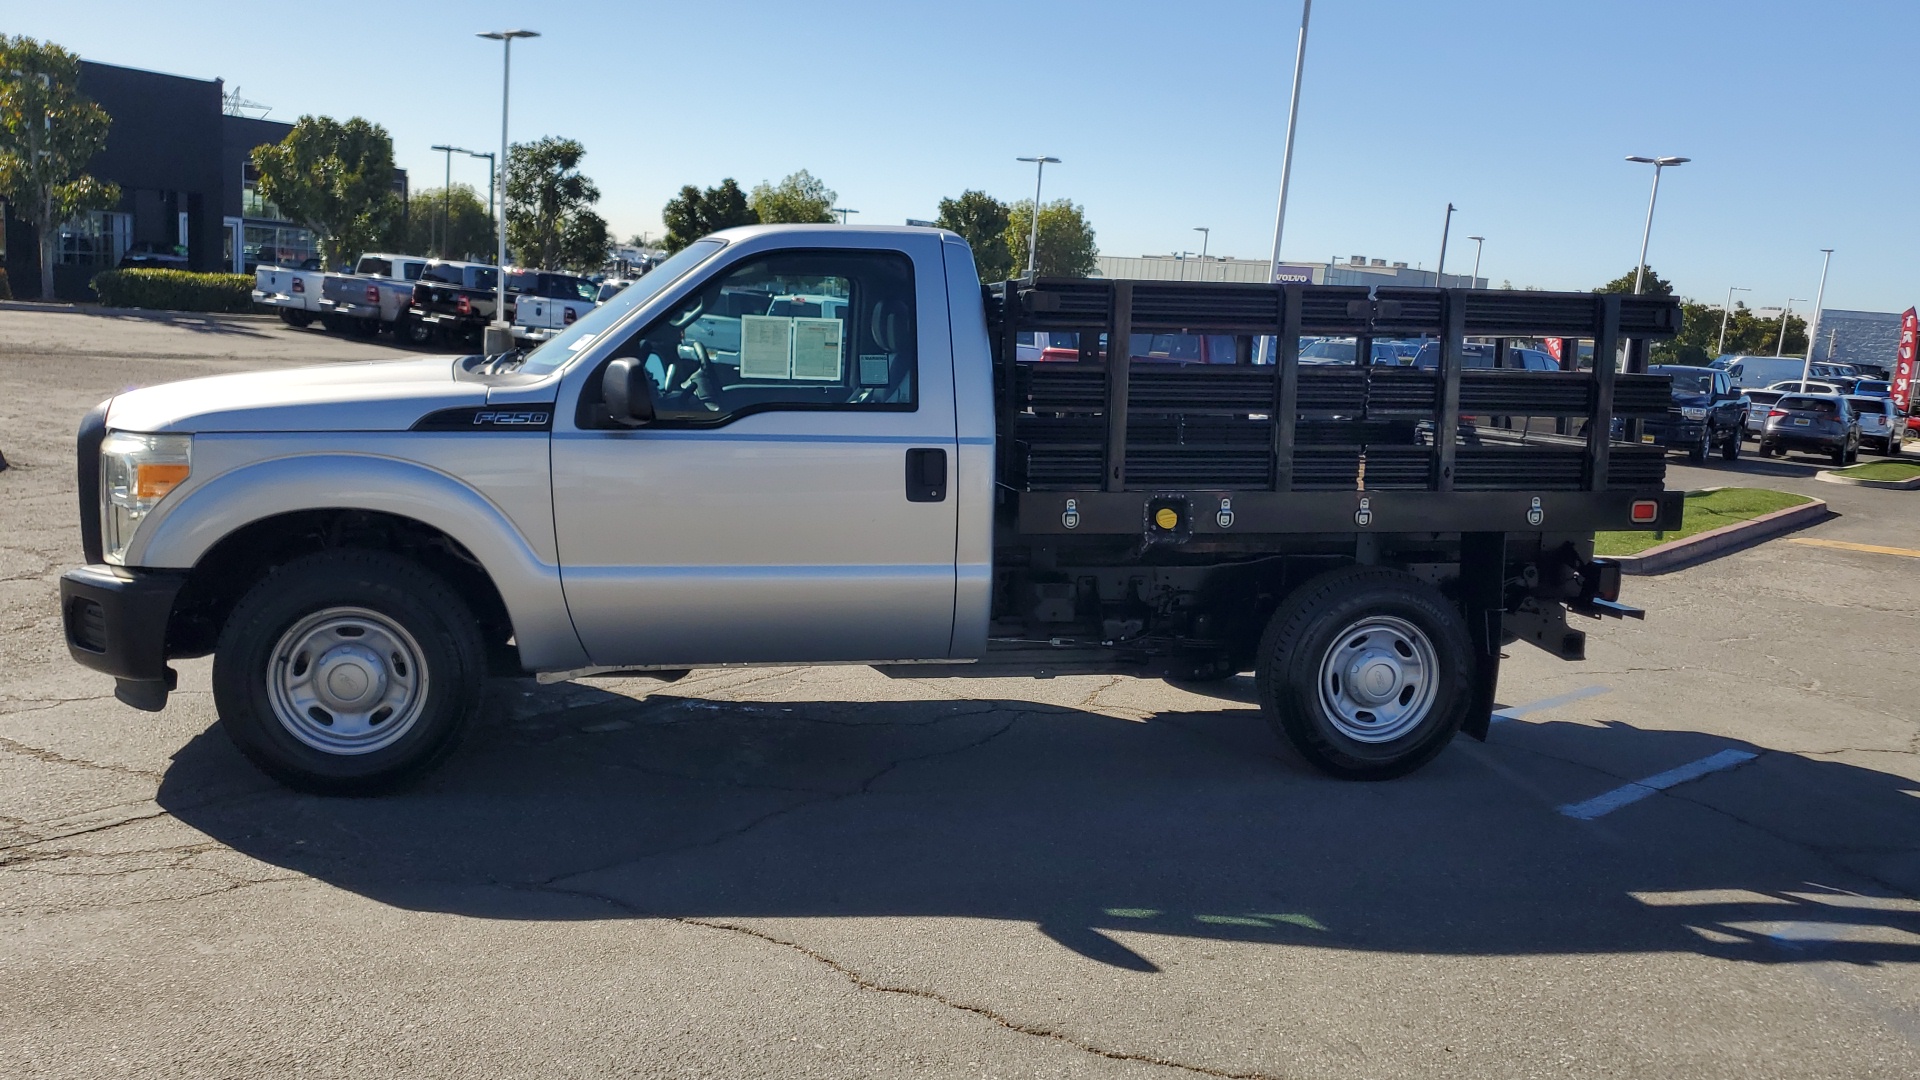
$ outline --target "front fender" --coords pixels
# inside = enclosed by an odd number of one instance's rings
[[[254,522],[292,512],[334,508],[373,511],[415,520],[444,532],[465,547],[479,562],[495,584],[508,611],[523,664],[532,670],[558,670],[585,666],[589,660],[567,613],[557,564],[544,559],[502,509],[473,487],[446,473],[415,462],[367,454],[325,452],[269,459],[235,467],[180,492],[180,501],[166,500],[136,535],[124,561],[131,567],[190,569],[221,539]]]

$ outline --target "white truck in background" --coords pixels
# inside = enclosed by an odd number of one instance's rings
[[[328,330],[372,336],[385,328],[397,337],[412,344],[424,344],[431,338],[410,317],[414,282],[418,280],[428,261],[424,257],[371,253],[360,256],[352,274],[324,274],[318,313]]]
[[[252,298],[255,303],[276,308],[281,319],[290,326],[305,327],[321,314],[322,286],[325,275],[321,270],[262,265],[256,269]]]
[[[534,270],[509,270],[507,285],[513,312],[512,326],[515,338],[522,342],[536,344],[550,339],[596,307],[599,301],[599,287],[589,279],[574,275]]]

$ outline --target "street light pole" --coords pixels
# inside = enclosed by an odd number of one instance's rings
[[[488,355],[504,354],[513,348],[510,324],[506,319],[506,278],[507,244],[505,226],[505,200],[503,191],[495,221],[497,232],[496,303],[493,322],[486,329],[483,350]],[[508,125],[510,94],[510,53],[512,40],[519,38],[532,38],[540,36],[537,32],[523,29],[479,33],[477,37],[501,41],[503,45],[502,124],[500,160],[503,169],[509,161]]]
[[[1783,356],[1784,335],[1792,303],[1797,302],[1804,302],[1805,298],[1789,298],[1782,310],[1781,324],[1776,349],[1776,357]],[[1807,365],[1803,364],[1803,384],[1806,378],[1806,371]]]
[[[489,164],[489,179],[488,188],[489,192],[488,211],[489,221],[493,220],[495,213],[495,190],[496,154],[492,152],[477,152],[465,149],[463,152],[475,158],[485,158]]]
[[[1481,255],[1485,237],[1474,235],[1467,238],[1476,242],[1476,252],[1473,270],[1469,282],[1468,288],[1477,288],[1478,272],[1481,260]]]
[[[1304,59],[1310,16],[1311,0],[1302,0],[1302,15],[1296,50],[1296,56],[1283,152],[1282,168],[1270,265],[1269,283],[1277,283],[1281,258],[1281,248],[1288,197],[1291,168],[1304,67]],[[1261,337],[1261,363],[1271,363],[1275,360],[1269,338]]]
[[[861,212],[856,209],[834,207],[828,212],[840,214],[840,224],[844,225],[847,224],[847,217],[849,214]]]
[[[1194,227],[1194,231],[1202,232],[1203,236],[1203,245],[1199,256],[1203,261],[1206,256],[1210,239],[1210,227]]]
[[[451,153],[459,149],[449,145],[434,145],[432,150],[444,153],[445,163],[445,175],[441,213],[440,234],[440,252],[442,259],[447,257],[449,227],[450,223],[451,177]]]
[[[1807,355],[1803,365],[1803,384],[1809,376],[1811,361],[1817,336],[1824,294],[1824,288],[1833,249],[1820,249],[1824,252],[1823,268],[1819,286],[1816,295],[1814,313],[1808,327],[1808,342]]]
[[[1654,174],[1639,260],[1636,269],[1633,293],[1637,296],[1641,292],[1645,273],[1648,245],[1661,172],[1664,167],[1675,166],[1689,162],[1690,158],[1673,156],[1649,157],[1636,155],[1625,157],[1628,162],[1654,164]]]
[[[1446,209],[1446,213],[1443,225],[1443,236],[1438,265],[1437,264],[1435,287],[1444,287],[1444,268],[1451,217],[1457,209],[1450,201]]]
[[[1729,287],[1726,304],[1723,310],[1723,317],[1716,354],[1716,358],[1725,353],[1725,341],[1731,307],[1732,295],[1734,291],[1752,291],[1747,287]]]
[[[1028,267],[1026,276],[1030,278],[1037,276],[1037,246],[1038,224],[1041,208],[1041,186],[1045,163],[1061,163],[1061,159],[1041,155],[1032,157],[1018,157],[1017,161],[1036,164],[1036,191],[1031,218]]]

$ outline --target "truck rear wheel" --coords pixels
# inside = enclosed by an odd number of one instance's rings
[[[288,308],[282,308],[279,313],[283,322],[294,328],[304,328],[312,322],[312,316],[309,312]]]
[[[443,580],[413,562],[382,552],[338,550],[306,556],[284,565],[255,585],[231,612],[216,647],[212,684],[217,711],[231,740],[256,766],[292,788],[317,793],[362,793],[392,788],[425,772],[449,754],[481,705],[487,656],[466,604]]]
[[[1318,770],[1345,779],[1386,780],[1412,772],[1439,754],[1460,727],[1472,700],[1472,646],[1460,611],[1430,585],[1400,570],[1355,566],[1319,575],[1296,590],[1273,616],[1258,651],[1256,677],[1262,707],[1277,733]]]

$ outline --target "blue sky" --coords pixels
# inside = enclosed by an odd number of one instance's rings
[[[417,187],[440,184],[440,141],[486,150],[498,144],[499,47],[472,32],[524,24],[545,36],[515,47],[513,136],[579,138],[616,232],[659,231],[659,207],[682,185],[736,177],[745,187],[805,167],[828,183],[863,224],[932,216],[938,199],[973,186],[1010,200],[1031,195],[1032,171],[1015,156],[1051,153],[1046,194],[1083,204],[1105,254],[1132,255],[1190,249],[1209,225],[1212,253],[1264,258],[1271,238],[1298,2],[762,3],[460,3],[327,6],[0,0],[0,28],[56,41],[90,59],[227,81],[286,121],[305,113],[366,116],[386,126]],[[1487,237],[1482,275],[1545,288],[1588,288],[1633,266],[1651,177],[1625,154],[1691,156],[1663,179],[1649,262],[1685,294],[1718,304],[1731,284],[1755,307],[1815,295],[1822,247],[1836,248],[1826,307],[1898,310],[1920,300],[1915,270],[1919,3],[1664,0],[1424,2],[1320,0],[1314,10],[1284,256],[1294,260],[1364,255],[1433,266],[1446,202],[1457,204],[1449,266],[1465,270],[1475,232]],[[455,179],[484,182],[484,163],[455,160]],[[299,13],[352,12],[326,21]]]

